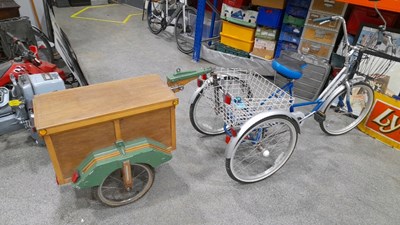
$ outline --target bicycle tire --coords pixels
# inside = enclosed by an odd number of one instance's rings
[[[203,134],[211,136],[219,135],[224,133],[224,126],[223,115],[219,115],[219,107],[223,107],[214,104],[224,104],[221,102],[222,96],[222,92],[220,87],[214,87],[218,90],[216,90],[217,95],[214,103],[207,98],[205,92],[210,90],[209,88],[205,88],[196,96],[194,101],[190,106],[190,112],[189,110],[190,117],[190,121],[195,130]]]
[[[163,1],[165,2],[165,0],[149,0],[148,2],[147,9],[147,21],[149,29],[152,33],[156,35],[160,33],[164,28],[163,24],[165,20],[165,13],[163,16],[163,5],[160,3]],[[165,3],[164,5],[165,8]]]
[[[188,6],[185,7],[185,12],[181,11],[176,18],[175,27],[174,31],[178,49],[183,53],[188,54],[192,53],[194,50],[194,41],[195,27],[193,24],[197,21],[191,21],[197,16],[191,17],[190,14],[194,15],[198,14],[195,8]],[[186,28],[184,32],[183,25],[184,18],[186,18],[185,21]]]
[[[218,79],[219,84],[215,87],[212,80],[208,80],[206,86],[199,92],[190,106],[189,114],[190,120],[193,127],[200,133],[211,136],[219,135],[224,133],[223,96],[224,91],[229,93],[231,83],[240,82],[240,89],[241,93],[238,94],[241,96],[252,97],[252,93],[250,88],[245,81],[239,79],[235,77],[229,76],[225,76]]]
[[[117,169],[106,177],[99,186],[92,189],[94,196],[104,204],[108,206],[115,207],[125,205],[134,202],[138,200],[146,194],[150,189],[154,181],[154,177],[155,177],[153,169],[149,166],[145,164],[133,164],[131,166],[134,185],[131,190],[126,190],[123,185],[123,181],[118,179],[121,179],[122,175],[121,169]],[[114,189],[110,189],[110,186],[120,191],[110,194],[106,192]],[[134,173],[138,173],[137,175]]]
[[[54,63],[54,53],[49,41],[48,37],[40,30],[37,27],[33,26],[32,27],[32,31],[35,37],[36,41],[36,43],[35,43],[38,48],[38,55],[40,60],[43,60],[52,63]]]
[[[358,125],[363,119],[367,116],[371,109],[374,101],[374,92],[371,86],[364,82],[357,82],[351,86],[351,90],[352,96],[350,99],[350,105],[354,112],[348,112],[348,108],[347,104],[345,104],[348,97],[346,88],[340,92],[321,110],[325,115],[325,120],[320,122],[320,129],[327,134],[335,136],[344,134],[348,132]],[[359,108],[361,105],[361,109]]]
[[[280,169],[288,160],[292,154],[296,146],[298,138],[298,132],[296,128],[296,122],[292,119],[284,115],[276,115],[272,116],[266,117],[254,122],[237,139],[231,139],[236,143],[230,143],[227,148],[234,148],[226,150],[230,152],[233,151],[233,154],[231,158],[226,158],[226,170],[228,174],[232,179],[241,183],[252,183],[260,181],[272,175]]]

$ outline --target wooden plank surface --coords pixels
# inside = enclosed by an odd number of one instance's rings
[[[120,123],[121,134],[122,140],[128,141],[144,137],[153,139],[169,147],[175,148],[175,145],[173,145],[174,140],[176,131],[172,129],[170,124],[176,121],[172,121],[172,114],[175,114],[174,107],[170,107],[135,115],[129,117],[121,118]]]
[[[60,133],[51,135],[51,140],[53,145],[53,149],[48,148],[49,154],[53,154],[57,157],[55,159],[51,158],[53,163],[54,168],[57,174],[57,169],[56,165],[59,165],[63,180],[65,181],[59,180],[60,183],[67,183],[65,179],[69,179],[72,175],[74,171],[79,165],[91,152],[107,147],[112,146],[116,140],[115,136],[114,123],[111,121],[105,122]]]
[[[146,75],[133,78],[103,83],[61,91],[35,96],[34,100],[35,124],[38,130],[45,129],[52,127],[56,127],[65,124],[69,124],[118,113],[125,112],[130,110],[152,106],[165,102],[171,102],[177,99],[175,95],[164,82],[160,79],[159,75]]]

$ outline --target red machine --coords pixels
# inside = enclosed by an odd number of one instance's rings
[[[4,86],[7,84],[11,83],[10,76],[12,73],[17,79],[19,75],[26,74],[33,74],[42,73],[57,72],[64,81],[66,76],[63,70],[59,69],[56,65],[45,61],[41,61],[37,56],[38,50],[36,46],[30,46],[30,49],[26,48],[26,47],[21,41],[11,34],[8,33],[6,34],[12,38],[14,43],[17,44],[20,55],[12,60],[0,64],[0,86]]]

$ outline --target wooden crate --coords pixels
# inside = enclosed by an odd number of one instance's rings
[[[0,20],[16,17],[19,17],[20,15],[19,10],[20,6],[13,0],[2,0],[0,4]]]
[[[169,151],[175,150],[176,146],[175,107],[178,103],[176,96],[161,80],[157,74],[144,76],[98,84],[35,96],[34,100],[35,124],[38,131],[44,138],[59,184],[69,183],[73,172],[86,157],[93,151],[113,145],[118,140],[128,141],[143,137],[151,138],[167,146]]]

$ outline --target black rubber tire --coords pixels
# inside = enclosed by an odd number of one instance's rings
[[[334,105],[337,101],[336,99],[340,96],[346,96],[346,88],[334,97],[322,111],[326,116],[325,120],[319,123],[322,131],[329,135],[335,136],[344,134],[350,131],[363,121],[363,120],[368,114],[372,108],[374,100],[374,92],[371,86],[364,82],[359,82],[352,85],[352,90],[357,90],[353,88],[360,87],[367,91],[368,99],[366,103],[366,108],[361,112],[361,116],[345,115],[341,112],[337,113],[338,107]],[[335,125],[339,125],[339,122],[345,122],[344,120],[350,121],[349,124],[344,127],[337,130],[328,130]],[[333,116],[331,116],[331,108],[338,116],[342,115],[339,120],[333,121]],[[342,108],[347,108],[346,106]],[[331,123],[329,122],[334,121]],[[354,119],[354,121],[351,120]]]
[[[240,82],[241,92],[241,96],[249,98],[253,96],[251,89],[246,82],[235,77],[226,76],[222,78],[218,78],[218,86],[214,87],[211,81],[201,90],[190,105],[189,115],[192,126],[200,133],[211,136],[219,135],[224,133],[224,115],[221,113],[224,111],[223,107],[223,91],[225,91],[229,93],[230,89],[229,83],[236,82]],[[204,123],[209,122],[206,126],[202,127],[196,119],[197,118],[204,117]],[[205,97],[207,101],[212,101],[214,102],[209,102],[203,106],[198,106]],[[206,111],[198,114],[198,109]],[[223,90],[220,85],[224,86],[224,90]],[[224,82],[228,82],[228,84],[224,85]],[[211,111],[207,112],[208,108]],[[215,96],[217,92],[218,96]],[[217,125],[217,128],[214,126]]]
[[[162,14],[161,12],[162,8],[160,5],[157,7],[160,7],[156,9],[155,4],[157,4],[162,0],[149,0],[147,7],[147,21],[149,29],[152,33],[156,35],[160,33],[164,28],[163,29],[162,21],[165,20],[165,17],[162,17],[160,21],[154,21],[154,19],[155,19],[153,15],[156,14],[161,14],[159,15],[161,18]],[[158,24],[159,22],[159,27],[154,28],[153,25]],[[153,10],[158,10],[155,12],[153,12]]]
[[[135,185],[139,182],[135,179],[140,179],[136,177],[142,174],[141,171],[139,175],[135,176],[135,170],[138,168],[142,168],[146,172],[147,178],[143,187],[139,191],[134,193],[134,195],[128,198],[124,199],[115,199],[107,198],[104,194],[102,188],[105,183],[109,182],[109,180],[116,182],[120,177],[121,179],[121,169],[117,169],[106,177],[98,187],[94,187],[92,190],[95,197],[104,204],[108,206],[115,207],[125,205],[134,202],[138,200],[146,194],[150,189],[154,181],[154,173],[153,169],[149,166],[145,164],[131,164],[133,179],[135,177],[134,184]],[[123,181],[118,181],[117,184],[123,185]],[[125,193],[133,192],[134,190],[128,191],[124,190],[124,194]],[[118,178],[111,177],[115,175]],[[115,193],[112,197],[116,197]],[[107,179],[110,177],[114,179]],[[122,188],[115,188],[118,189],[124,189]],[[108,190],[110,189],[112,188],[108,188]]]
[[[194,118],[197,113],[197,108],[199,103],[202,98],[206,98],[202,95],[202,92],[200,92],[196,97],[192,104],[191,103],[189,113],[190,117],[190,121],[195,130],[202,134],[210,136],[214,136],[223,134],[224,132],[223,125],[222,126],[220,129],[216,129],[215,131],[211,130],[210,131],[203,128],[199,128],[201,127]],[[223,115],[216,115],[220,122],[221,123],[223,124]]]
[[[182,36],[183,28],[181,22],[182,24],[183,18],[183,9],[177,16],[176,18],[175,27],[174,31],[178,49],[183,53],[188,54],[192,53],[194,50],[194,40],[195,26],[190,25],[190,16],[186,20],[187,23],[189,23],[189,24],[186,24],[186,32],[192,36],[193,36],[193,41],[190,37],[190,41],[187,37],[185,37],[186,34]],[[193,14],[196,15],[197,13],[196,9],[192,7],[186,5],[185,10],[186,11],[185,15]],[[183,44],[186,43],[187,45]]]

